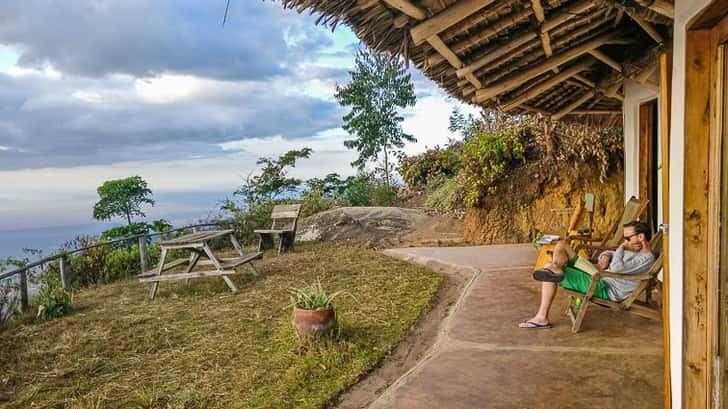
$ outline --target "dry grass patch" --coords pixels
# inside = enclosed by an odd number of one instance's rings
[[[128,408],[319,408],[377,364],[407,332],[434,295],[441,281],[437,273],[389,258],[371,250],[354,246],[310,245],[297,248],[297,253],[276,257],[271,255],[256,264],[262,275],[255,277],[245,274],[234,277],[241,293],[231,293],[220,278],[200,279],[174,283],[162,282],[156,300],[147,299],[148,286],[131,281],[75,292],[74,303],[77,309],[72,315],[44,323],[23,323],[0,331],[0,393],[10,400],[0,404],[4,408]],[[311,282],[318,278],[329,291],[346,290],[354,297],[343,296],[335,301],[339,322],[338,339],[310,348],[300,347],[292,328],[289,288]]]

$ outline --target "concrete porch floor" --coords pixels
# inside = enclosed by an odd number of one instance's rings
[[[557,295],[550,318],[555,328],[544,330],[525,330],[517,327],[518,322],[533,316],[538,306],[540,285],[529,276],[538,253],[533,246],[527,244],[467,247],[390,249],[384,252],[388,255],[420,264],[472,273],[472,279],[458,302],[444,323],[435,345],[427,356],[383,393],[370,407],[404,409],[419,408],[663,408],[663,369],[662,324],[628,314],[620,314],[592,306],[578,334],[571,333],[570,322],[564,313],[567,299],[562,291]]]

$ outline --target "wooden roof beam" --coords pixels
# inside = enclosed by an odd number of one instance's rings
[[[475,71],[520,47],[522,45],[538,37],[538,33],[526,32],[516,37],[502,47],[488,54],[466,66],[460,69],[456,72],[457,76],[461,78],[467,74]],[[593,6],[592,0],[583,0],[572,4],[563,9],[555,13],[547,20],[545,20],[541,28],[542,31],[548,31],[557,27]]]
[[[414,5],[408,0],[383,0],[387,5],[400,11],[406,15],[413,18],[417,20],[424,20],[427,16],[424,10],[419,7]]]
[[[671,1],[663,0],[636,0],[636,2],[642,6],[647,8],[672,19],[674,19],[674,6]]]
[[[573,78],[583,83],[587,86],[593,88],[597,87],[596,86],[596,84],[585,77],[579,74],[575,75],[574,74]]]
[[[549,112],[542,109],[525,104],[521,104],[519,107],[520,108],[531,112],[540,114],[547,117],[551,115]]]
[[[622,8],[618,8],[614,23],[615,28],[621,21],[623,17],[624,13],[624,9]]]
[[[650,22],[647,21],[628,9],[625,9],[625,13],[633,20],[654,40],[659,44],[664,44],[664,39]]]
[[[560,120],[563,116],[567,115],[573,111],[587,101],[592,98],[596,95],[596,91],[593,90],[588,92],[581,97],[564,108],[555,114],[550,118],[555,121]]]
[[[478,11],[487,6],[495,2],[495,0],[461,0],[444,10],[414,27],[410,31],[414,44],[418,46],[434,35],[436,35]]]
[[[456,69],[460,68],[464,65],[457,55],[444,43],[438,35],[434,35],[427,39],[428,43],[439,53]],[[475,88],[482,88],[482,83],[471,73],[466,76],[467,80],[472,83]]]
[[[622,66],[618,62],[602,52],[597,49],[595,49],[588,52],[594,57],[607,65],[608,65],[618,72],[622,72]]]
[[[507,112],[532,99],[555,86],[567,80],[577,74],[591,67],[594,63],[593,59],[589,58],[589,60],[575,64],[557,75],[530,89],[524,93],[503,104],[502,109]]]
[[[605,115],[618,114],[622,112],[621,110],[575,110],[571,112],[567,115]]]
[[[617,38],[617,34],[613,32],[608,32],[569,50],[567,50],[555,56],[532,67],[524,69],[515,73],[508,75],[493,86],[479,89],[476,93],[475,102],[479,103],[501,94],[509,91],[553,68],[572,60]]]

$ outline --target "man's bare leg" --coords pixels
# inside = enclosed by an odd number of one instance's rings
[[[529,322],[534,324],[545,325],[549,324],[548,318],[550,309],[556,294],[558,285],[553,282],[542,282],[541,299],[539,309],[536,315],[532,318],[519,324],[519,327],[530,327]],[[557,244],[553,252],[552,258],[552,262],[544,266],[557,274],[563,274],[563,269],[570,259],[574,257],[576,253],[574,249],[564,242],[560,240]]]

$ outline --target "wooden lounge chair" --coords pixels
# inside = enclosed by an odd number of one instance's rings
[[[589,256],[588,258],[594,261],[600,252],[607,250],[615,249],[622,242],[622,229],[623,225],[640,217],[645,211],[649,201],[637,199],[633,195],[626,203],[621,218],[614,224],[606,235],[602,238],[595,238],[588,236],[582,236],[574,235],[569,237],[573,240],[579,240],[583,242],[574,248],[580,253],[585,250]]]
[[[278,254],[289,251],[293,251],[298,219],[301,209],[301,204],[296,204],[292,205],[274,205],[271,216],[272,220],[272,225],[270,229],[261,229],[253,231],[259,235],[259,242],[258,251],[273,248],[273,237],[277,235],[279,239]]]
[[[585,294],[573,290],[562,288],[570,297],[566,312],[571,320],[573,333],[578,333],[589,306],[594,305],[608,308],[614,311],[632,313],[647,318],[657,320],[661,320],[661,311],[651,302],[651,294],[658,274],[662,267],[663,262],[662,247],[662,232],[657,232],[651,240],[651,246],[657,258],[648,272],[637,275],[627,275],[603,271],[595,267],[593,271],[584,271],[591,275],[591,283]],[[594,292],[600,279],[606,277],[610,277],[639,282],[637,288],[623,301],[617,302],[594,297]],[[644,292],[646,300],[642,301],[636,299]],[[575,304],[577,299],[581,299],[579,307]]]

